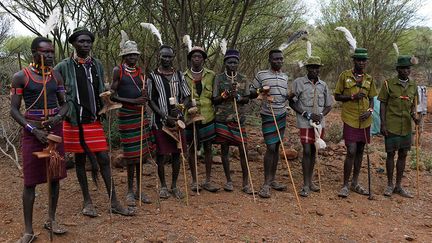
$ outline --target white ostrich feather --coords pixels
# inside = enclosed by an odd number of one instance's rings
[[[125,43],[125,42],[129,40],[129,38],[127,34],[124,30],[119,31],[121,32],[121,37],[120,48],[124,48],[123,47]]]
[[[335,30],[343,32],[345,37],[349,44],[351,50],[354,51],[357,47],[357,43],[355,39],[352,35],[350,31],[347,28],[343,27],[336,27]]]
[[[149,29],[152,33],[153,34],[157,37],[160,44],[163,45],[163,44],[160,32],[159,31],[152,23],[146,23],[143,22],[139,24],[144,28]]]
[[[304,30],[300,30],[295,32],[291,35],[290,35],[286,43],[285,41],[278,49],[282,51],[284,50],[296,41],[305,35],[309,34],[308,33],[308,32]]]
[[[311,42],[309,40],[306,42],[307,50],[307,56],[310,57],[312,56],[312,49]]]
[[[399,49],[397,44],[395,43],[393,43],[393,47],[395,50],[397,56],[401,55],[399,53]]]
[[[223,55],[225,55],[225,54],[227,50],[227,42],[225,38],[220,42],[220,48]]]
[[[186,46],[187,44],[188,50],[188,54],[192,49],[192,43],[191,39],[189,35],[184,35],[183,38],[183,42]]]
[[[59,25],[60,21],[61,13],[61,9],[58,7],[57,7],[53,9],[46,22],[41,32],[42,37],[43,36],[46,36],[50,34],[51,30],[52,31]]]

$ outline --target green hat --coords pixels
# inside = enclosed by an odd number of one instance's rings
[[[351,56],[352,58],[363,59],[368,59],[368,56],[367,49],[363,48],[356,48],[352,56]]]
[[[321,62],[321,61],[320,57],[316,56],[311,56],[307,58],[305,62],[305,66],[313,65],[322,66],[324,65]]]
[[[407,67],[411,66],[415,64],[417,64],[418,61],[416,57],[408,55],[399,55],[397,60],[396,67]]]
[[[76,39],[78,36],[83,35],[88,35],[91,39],[92,42],[94,42],[95,38],[94,34],[87,29],[88,28],[82,27],[78,27],[74,29],[72,35],[68,38],[68,42],[72,44]]]

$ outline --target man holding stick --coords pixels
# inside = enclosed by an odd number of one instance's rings
[[[90,53],[94,40],[94,34],[85,28],[79,27],[74,30],[72,35],[68,38],[68,42],[73,45],[74,51],[71,57],[65,59],[54,68],[58,70],[65,81],[66,96],[69,109],[63,126],[65,151],[75,153],[76,174],[82,191],[84,201],[83,204],[82,214],[91,217],[97,217],[98,215],[90,197],[85,166],[87,156],[91,163],[93,180],[97,182],[97,170],[99,165],[102,177],[110,199],[110,212],[126,216],[131,216],[135,214],[134,210],[128,208],[124,208],[117,199],[111,172],[110,161],[107,151],[108,149],[106,140],[99,113],[102,108],[102,102],[99,96],[104,90],[104,74],[102,64],[99,60],[92,57]]]
[[[111,88],[114,91],[113,100],[121,102],[123,107],[118,110],[118,122],[121,141],[123,148],[123,158],[127,165],[128,185],[128,192],[126,198],[127,206],[136,206],[135,200],[139,200],[140,190],[139,192],[140,178],[140,165],[142,158],[146,159],[155,148],[151,130],[146,112],[141,112],[143,107],[145,108],[147,101],[147,92],[144,88],[144,75],[141,69],[137,64],[140,53],[138,50],[136,42],[123,38],[121,45],[121,50],[120,55],[122,58],[122,63],[118,66],[114,67],[113,72],[113,80]],[[141,201],[148,204],[151,203],[150,198],[141,191]],[[136,193],[134,193],[133,186],[135,170],[136,170]],[[143,134],[140,133],[142,125]],[[127,37],[124,32],[123,36]]]
[[[343,135],[347,151],[344,167],[343,187],[337,196],[345,198],[349,196],[349,181],[352,170],[353,174],[350,190],[362,195],[369,195],[369,192],[359,184],[358,179],[360,172],[365,144],[370,142],[370,127],[372,122],[371,115],[373,111],[373,97],[377,95],[375,83],[371,75],[365,73],[366,66],[368,59],[367,49],[363,48],[355,48],[354,53],[352,56],[353,60],[354,68],[341,73],[337,82],[335,90],[335,100],[343,102],[341,116],[344,123],[343,131]]]
[[[152,118],[152,124],[156,142],[156,160],[158,168],[158,173],[161,184],[159,195],[160,198],[165,199],[169,198],[170,196],[165,178],[164,161],[164,156],[171,155],[172,169],[172,177],[171,192],[174,197],[180,199],[184,198],[184,194],[177,186],[177,181],[180,170],[180,153],[185,150],[185,137],[182,128],[178,127],[177,121],[183,119],[183,113],[179,107],[184,104],[188,104],[191,93],[182,73],[173,68],[173,61],[175,56],[173,48],[167,45],[161,45],[159,49],[159,58],[160,64],[158,68],[151,72],[147,79],[149,104],[153,111]],[[177,131],[170,135],[164,130],[164,126],[169,129],[174,129]]]
[[[214,193],[220,189],[211,182],[212,150],[212,140],[215,138],[214,109],[212,102],[212,96],[213,84],[215,76],[214,72],[204,67],[204,63],[207,58],[207,54],[202,47],[194,46],[187,56],[191,66],[185,73],[185,78],[191,90],[192,105],[197,108],[196,114],[187,114],[188,118],[193,119],[193,115],[200,116],[204,119],[196,122],[192,121],[194,124],[189,125],[186,131],[189,144],[196,142],[190,151],[189,156],[189,164],[192,176],[192,180],[191,190],[195,192],[200,189],[197,180],[197,170],[196,166],[198,163],[195,156],[200,147],[203,143],[204,151],[204,158],[206,169],[206,178],[204,182],[201,186],[206,190]]]
[[[415,102],[417,101],[418,94],[415,80],[410,79],[411,67],[415,58],[408,55],[399,55],[396,65],[397,77],[384,81],[378,97],[381,103],[380,108],[381,128],[381,132],[385,137],[385,148],[387,153],[386,166],[388,182],[387,186],[384,192],[385,196],[390,197],[393,192],[407,198],[414,198],[411,194],[402,187],[401,183],[405,167],[407,154],[411,147],[412,141],[412,119],[416,125],[420,122],[416,116]],[[397,150],[398,156],[396,166],[396,186],[393,185],[394,159]]]
[[[284,59],[283,54],[281,50],[276,49],[269,52],[269,57],[270,69],[258,72],[250,88],[251,98],[256,98],[260,92],[263,92],[263,87],[266,86],[270,89],[264,98],[270,101],[263,102],[261,110],[262,126],[262,130],[267,148],[264,157],[264,182],[258,194],[263,198],[271,198],[270,190],[273,189],[280,191],[286,190],[287,186],[276,181],[275,178],[280,154],[279,153],[279,148],[281,144],[280,140],[283,140],[286,123],[286,102],[289,98],[288,79],[288,75],[281,71]],[[277,125],[275,123],[274,118],[276,119]],[[274,110],[272,114],[271,108]]]
[[[243,178],[242,191],[248,194],[253,194],[252,189],[249,183],[249,176],[247,156],[241,144],[244,143],[246,149],[247,141],[247,135],[245,127],[246,116],[245,118],[246,108],[245,104],[249,102],[249,97],[248,83],[245,76],[237,72],[237,70],[240,60],[240,54],[238,50],[230,49],[226,51],[224,58],[225,72],[216,76],[213,88],[213,104],[215,105],[216,117],[216,137],[214,143],[221,144],[221,154],[223,166],[227,182],[224,186],[224,190],[230,192],[234,190],[234,186],[231,177],[230,171],[229,150],[229,146],[237,146],[239,151]],[[240,107],[236,112],[234,104],[234,98]],[[240,121],[237,121],[237,111]]]
[[[57,175],[47,174],[47,159],[43,158],[40,159],[32,153],[42,151],[47,145],[48,141],[47,134],[52,134],[63,137],[62,124],[63,116],[67,113],[68,107],[65,102],[63,80],[59,73],[52,69],[54,58],[54,48],[51,40],[44,37],[37,37],[32,41],[31,48],[33,57],[33,61],[29,66],[18,72],[13,76],[11,92],[11,115],[23,128],[22,142],[24,185],[23,195],[22,199],[23,205],[25,227],[24,234],[18,242],[26,243],[31,242],[36,238],[33,229],[32,221],[33,217],[33,207],[35,199],[35,186],[50,181],[48,198],[49,202],[48,214],[49,220],[45,223],[44,228],[50,230],[55,234],[63,234],[67,231],[56,222],[55,217],[59,195],[60,180],[66,178],[66,168],[64,160],[64,151],[62,143],[57,144],[55,153],[60,157],[58,161]],[[20,113],[21,101],[24,100],[25,106],[25,111],[24,115]],[[46,104],[43,96],[46,95]],[[46,116],[49,120],[44,120]]]
[[[312,182],[314,168],[316,161],[317,149],[315,145],[315,132],[312,123],[319,124],[323,127],[321,134],[323,138],[325,125],[324,116],[330,112],[333,99],[326,83],[319,78],[320,67],[322,66],[320,57],[310,56],[306,61],[305,65],[307,72],[306,76],[295,79],[293,83],[292,90],[294,96],[290,98],[290,106],[297,114],[297,126],[300,130],[300,138],[303,148],[302,168],[304,185],[300,192],[300,196],[307,197],[311,191],[317,192],[321,189]]]

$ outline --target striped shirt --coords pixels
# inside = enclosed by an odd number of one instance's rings
[[[288,74],[281,72],[276,72],[272,70],[265,70],[263,71],[259,71],[256,75],[254,80],[250,88],[251,90],[256,92],[256,90],[261,88],[264,86],[269,86],[270,88],[269,94],[273,97],[273,101],[271,104],[275,115],[279,115],[286,112],[286,102],[288,99],[289,94],[288,83]],[[261,114],[272,115],[270,110],[269,103],[263,102],[262,105]]]
[[[191,94],[190,90],[186,82],[183,74],[179,71],[175,72],[172,76],[171,80],[166,79],[166,77],[162,75],[156,70],[151,72],[147,80],[148,95],[149,99],[155,102],[158,107],[164,115],[169,115],[169,97],[175,97],[177,103],[183,103],[183,100]],[[155,112],[152,112],[151,125],[157,128],[161,128],[162,122],[162,117]]]

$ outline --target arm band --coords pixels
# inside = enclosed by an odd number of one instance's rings
[[[23,88],[11,88],[10,93],[10,95],[14,95],[14,94],[18,95],[22,95],[23,93]]]
[[[63,85],[59,85],[57,88],[56,92],[65,92],[65,90]]]

